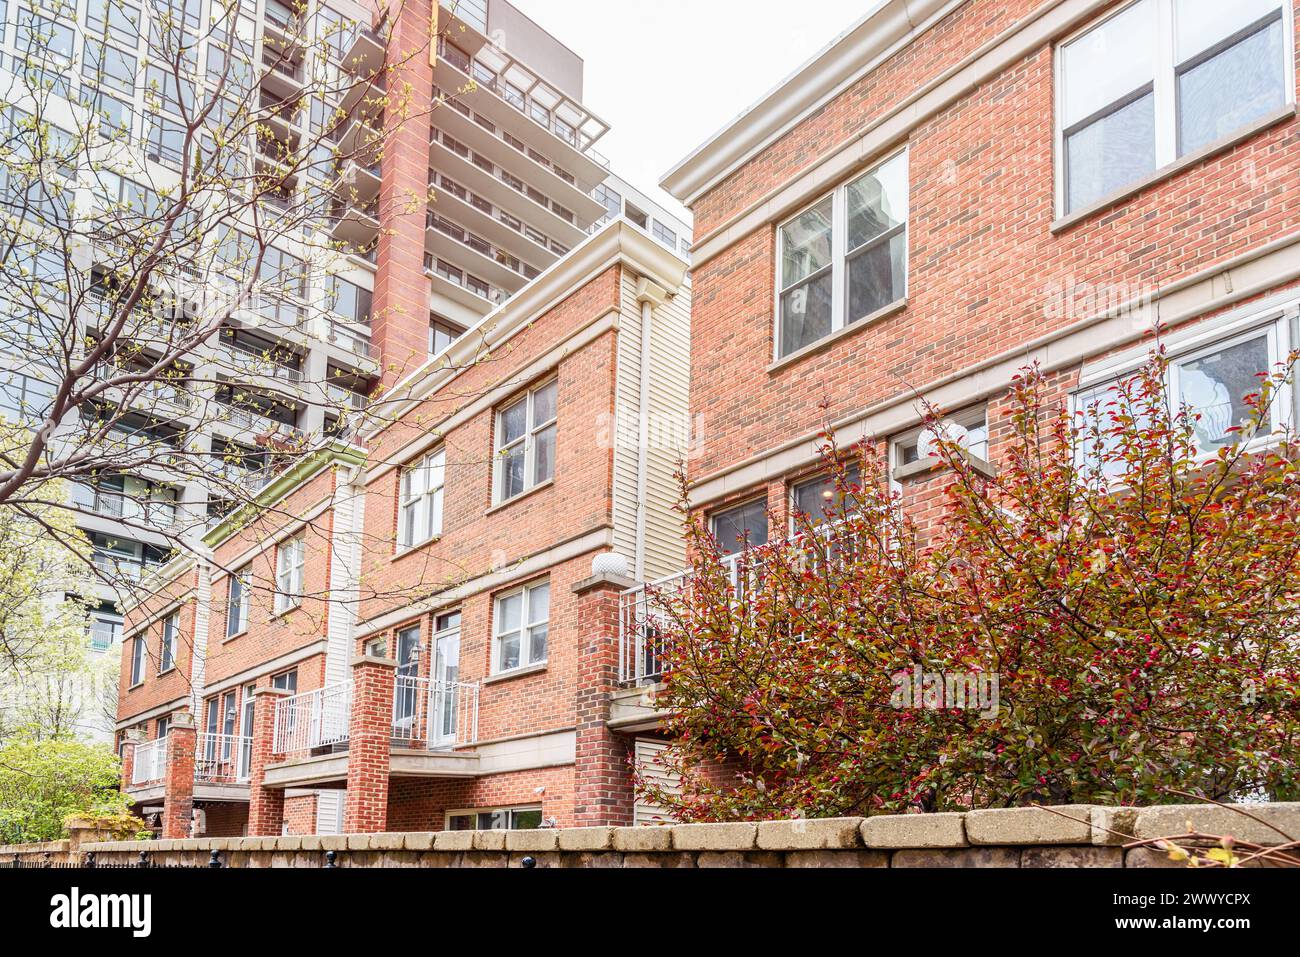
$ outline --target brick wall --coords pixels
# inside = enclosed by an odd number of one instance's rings
[[[118,720],[128,721],[138,715],[191,694],[190,676],[192,667],[196,604],[193,593],[196,582],[196,569],[191,565],[182,568],[124,616],[124,633],[129,634],[133,631],[145,639],[146,658],[141,682],[133,687],[131,683],[131,670],[134,636],[123,641],[121,649],[122,659],[119,681]],[[162,674],[160,669],[164,620],[174,611],[179,612],[179,630],[176,640],[175,666]],[[156,735],[152,719],[146,728],[149,739]]]

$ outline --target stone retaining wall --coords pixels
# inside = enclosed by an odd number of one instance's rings
[[[1189,829],[1264,844],[1283,844],[1286,840],[1276,829],[1300,838],[1300,803],[1249,806],[1253,819],[1213,805],[1167,806],[1139,809],[1075,805],[1046,810],[1034,808],[820,820],[681,825],[643,828],[594,827],[559,830],[454,832],[263,838],[236,838],[84,844],[80,850],[99,864],[137,864],[143,851],[151,864],[167,866],[206,866],[214,851],[224,867],[521,867],[1167,867],[1176,866],[1160,851],[1124,846],[1138,840],[1179,835]]]

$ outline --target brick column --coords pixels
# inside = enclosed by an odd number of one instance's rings
[[[137,741],[129,735],[123,739],[121,758],[121,790],[124,794],[128,792],[131,786]]]
[[[263,786],[266,766],[273,763],[275,708],[279,701],[292,695],[287,689],[261,687],[254,690],[254,710],[250,765],[248,836],[280,836],[282,832],[284,808],[284,790]]]
[[[171,716],[166,744],[167,762],[164,781],[164,806],[162,824],[162,839],[189,839],[192,818],[195,763],[196,730],[193,716],[187,712],[179,712]]]
[[[344,833],[384,833],[387,827],[390,759],[396,660],[364,654],[353,661],[353,681],[349,733],[350,738],[343,827]]]
[[[572,590],[578,597],[578,672],[574,818],[575,826],[632,825],[634,796],[628,739],[608,728],[610,696],[618,686],[619,595],[635,583],[617,574],[599,573],[574,585]]]
[[[431,60],[433,2],[429,0],[408,0],[394,7],[387,47],[387,89],[393,92],[393,104],[385,114],[379,210],[380,232],[373,300],[372,339],[382,361],[382,385],[387,388],[428,359],[430,281],[424,272],[430,142],[433,75]]]

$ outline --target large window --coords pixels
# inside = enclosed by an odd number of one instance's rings
[[[557,425],[557,381],[532,389],[527,395],[502,409],[497,415],[497,501],[506,501],[554,478]]]
[[[445,450],[440,450],[427,456],[416,465],[403,471],[401,477],[401,494],[399,506],[398,547],[407,548],[428,541],[441,534],[445,477]]]
[[[500,808],[476,811],[456,811],[447,813],[445,830],[453,831],[494,830],[515,830],[538,829],[542,823],[542,809],[537,807],[526,808]]]
[[[1231,4],[1200,0],[1137,0],[1063,45],[1058,54],[1058,154],[1062,159],[1060,211],[1064,214],[1089,206],[1178,158],[1194,152],[1283,107],[1292,98],[1289,5],[1277,0],[1243,0]]]
[[[795,485],[792,491],[792,506],[796,512],[808,516],[813,525],[820,525],[830,520],[838,521],[850,503],[846,501],[848,497],[838,485],[836,474],[828,473],[811,480]],[[845,470],[844,481],[849,485],[860,485],[859,467],[851,463]]]
[[[1243,429],[1251,424],[1253,410],[1246,397],[1260,394],[1261,377],[1272,373],[1286,360],[1294,333],[1287,320],[1283,319],[1236,333],[1207,344],[1196,345],[1176,351],[1168,366],[1165,388],[1174,413],[1186,409],[1197,449],[1207,456],[1243,438]],[[1125,409],[1119,391],[1121,379],[1093,386],[1075,395],[1074,406],[1086,426],[1095,417],[1103,434],[1113,426],[1112,414],[1123,412],[1138,414],[1141,409]],[[1260,423],[1258,435],[1266,437],[1292,421],[1295,390],[1289,383],[1275,393]],[[1087,466],[1112,479],[1124,469],[1121,462],[1103,461],[1115,441],[1104,434],[1081,450]]]
[[[283,542],[277,550],[275,610],[277,614],[287,611],[300,605],[302,600],[305,547],[304,539],[299,536]]]
[[[787,356],[898,301],[906,296],[908,193],[907,153],[899,153],[789,220],[778,229],[777,357]]]
[[[547,659],[550,586],[548,581],[528,586],[498,597],[495,604],[495,626],[493,668],[494,673],[506,672],[523,667],[544,663]]]
[[[249,586],[249,571],[245,569],[230,575],[228,582],[226,637],[231,638],[244,632],[248,626],[250,601]]]
[[[712,517],[712,531],[722,555],[726,556],[766,544],[769,536],[768,517],[765,500],[759,499],[719,512]]]
[[[164,619],[160,651],[159,672],[163,673],[171,670],[176,667],[177,647],[180,626],[179,621],[179,612],[173,612]]]

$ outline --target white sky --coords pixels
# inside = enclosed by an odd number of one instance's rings
[[[806,0],[797,4],[772,0],[510,0],[515,6],[585,59],[584,104],[611,125],[611,130],[594,148],[611,160],[611,170],[671,210],[683,215],[684,209],[656,185],[663,174],[860,18],[874,5],[870,0]]]

